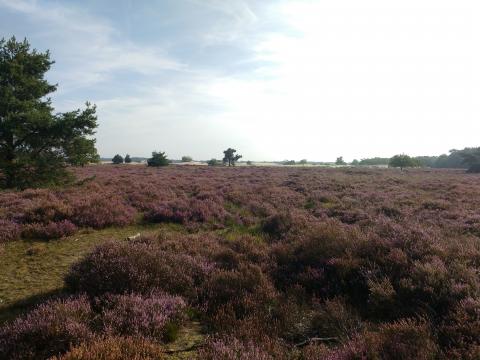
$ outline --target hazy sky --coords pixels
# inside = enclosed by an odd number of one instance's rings
[[[191,154],[195,159],[221,158],[224,148],[235,147],[248,160],[308,159],[330,161],[341,155],[348,159],[392,155],[403,152],[413,155],[440,154],[454,148],[480,146],[480,2],[459,0],[206,0],[94,1],[0,0],[0,37],[27,37],[33,46],[42,51],[49,49],[56,63],[47,77],[60,86],[53,99],[56,110],[63,111],[79,107],[88,100],[98,105],[99,124],[97,146],[102,157],[117,153],[144,156],[155,150],[166,151],[171,159]]]

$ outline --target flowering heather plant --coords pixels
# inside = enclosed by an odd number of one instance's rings
[[[42,223],[44,224],[54,222],[58,222],[66,219],[70,217],[72,213],[72,208],[67,204],[63,201],[54,196],[50,196],[46,199],[41,199],[40,201],[36,202],[26,209],[21,221],[27,224],[32,223]]]
[[[32,239],[43,239],[41,240],[57,239],[73,235],[77,231],[77,227],[72,223],[68,220],[64,220],[57,222],[50,222],[46,224],[36,223],[28,224],[23,227],[22,232],[22,237]]]
[[[66,278],[66,283],[69,288],[75,291],[84,292],[92,296],[97,296],[107,293],[121,294],[133,292],[148,293],[154,289],[162,290],[171,294],[182,295],[195,300],[198,286],[204,281],[208,268],[202,259],[198,259],[189,255],[172,253],[162,250],[151,244],[140,242],[116,242],[112,241],[99,246],[82,260],[74,265]]]
[[[88,300],[84,297],[55,300],[43,304],[24,316],[18,318],[13,322],[0,327],[0,353],[2,358],[23,360],[28,359],[45,359],[66,352],[70,346],[79,344],[92,338],[92,333],[89,326],[92,319],[92,312]]]
[[[136,212],[134,208],[124,203],[123,200],[116,196],[105,196],[93,194],[79,199],[75,199],[72,205],[74,209],[73,214],[71,218],[72,222],[79,226],[88,227],[92,227],[98,229],[104,228],[108,226],[125,226],[130,224],[135,220]]]
[[[253,360],[251,359],[260,360],[273,360],[278,358],[271,355],[269,353],[253,342],[244,343],[234,338],[228,338],[224,339],[211,339],[203,349],[199,353],[199,358],[207,360]]]
[[[226,216],[225,208],[220,204],[208,198],[204,199],[197,199],[183,200],[177,200],[158,205],[154,205],[144,214],[144,219],[149,222],[159,223],[164,222],[171,222],[184,224],[190,222],[198,222],[202,223],[206,222],[223,221]]]
[[[103,310],[101,316],[105,333],[114,335],[142,337],[154,339],[162,341],[171,340],[169,330],[174,327],[178,327],[184,320],[184,312],[186,305],[182,298],[168,295],[154,291],[146,295],[133,294],[123,295],[108,295],[102,302]]]
[[[15,222],[8,220],[0,219],[0,244],[15,240],[20,236],[20,226]]]
[[[89,342],[83,343],[73,348],[66,354],[55,359],[57,360],[160,360],[167,359],[163,348],[158,344],[142,338],[122,337],[101,337]]]

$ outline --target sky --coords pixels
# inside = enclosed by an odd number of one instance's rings
[[[49,50],[55,63],[46,77],[59,88],[52,98],[56,111],[63,112],[83,107],[86,101],[96,104],[98,115],[97,147],[101,156],[110,157],[118,153],[146,157],[153,151],[165,151],[171,160],[187,155],[199,160],[221,158],[226,147],[234,147],[246,160],[265,161],[306,158],[311,161],[334,161],[339,155],[349,160],[378,156],[387,157],[400,153],[415,155],[437,155],[455,149],[480,145],[480,2],[471,0],[193,0],[0,0],[0,37],[27,38],[33,47],[41,51]]]

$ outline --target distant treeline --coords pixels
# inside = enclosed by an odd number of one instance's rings
[[[449,154],[443,154],[439,156],[423,156],[413,157],[420,167],[440,168],[466,169],[469,167],[465,160],[465,154],[470,154],[474,155],[479,153],[480,148],[466,148],[463,150],[450,150]],[[374,158],[363,159],[358,162],[358,165],[369,166],[374,166],[389,165],[390,158],[375,157]]]

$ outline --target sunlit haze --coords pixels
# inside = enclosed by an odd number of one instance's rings
[[[64,111],[83,106],[87,100],[98,105],[99,124],[97,146],[101,156],[110,157],[117,153],[146,157],[154,150],[165,151],[172,160],[188,154],[195,159],[221,158],[223,149],[234,146],[245,160],[307,159],[314,161],[332,161],[339,155],[348,160],[405,153],[412,155],[438,155],[451,149],[480,145],[480,48],[480,3],[475,1],[416,0],[254,1],[229,0],[87,1],[46,1],[0,0],[0,37],[27,38],[38,51],[50,50],[55,63],[48,75],[49,80],[60,85],[52,99],[57,111]]]

